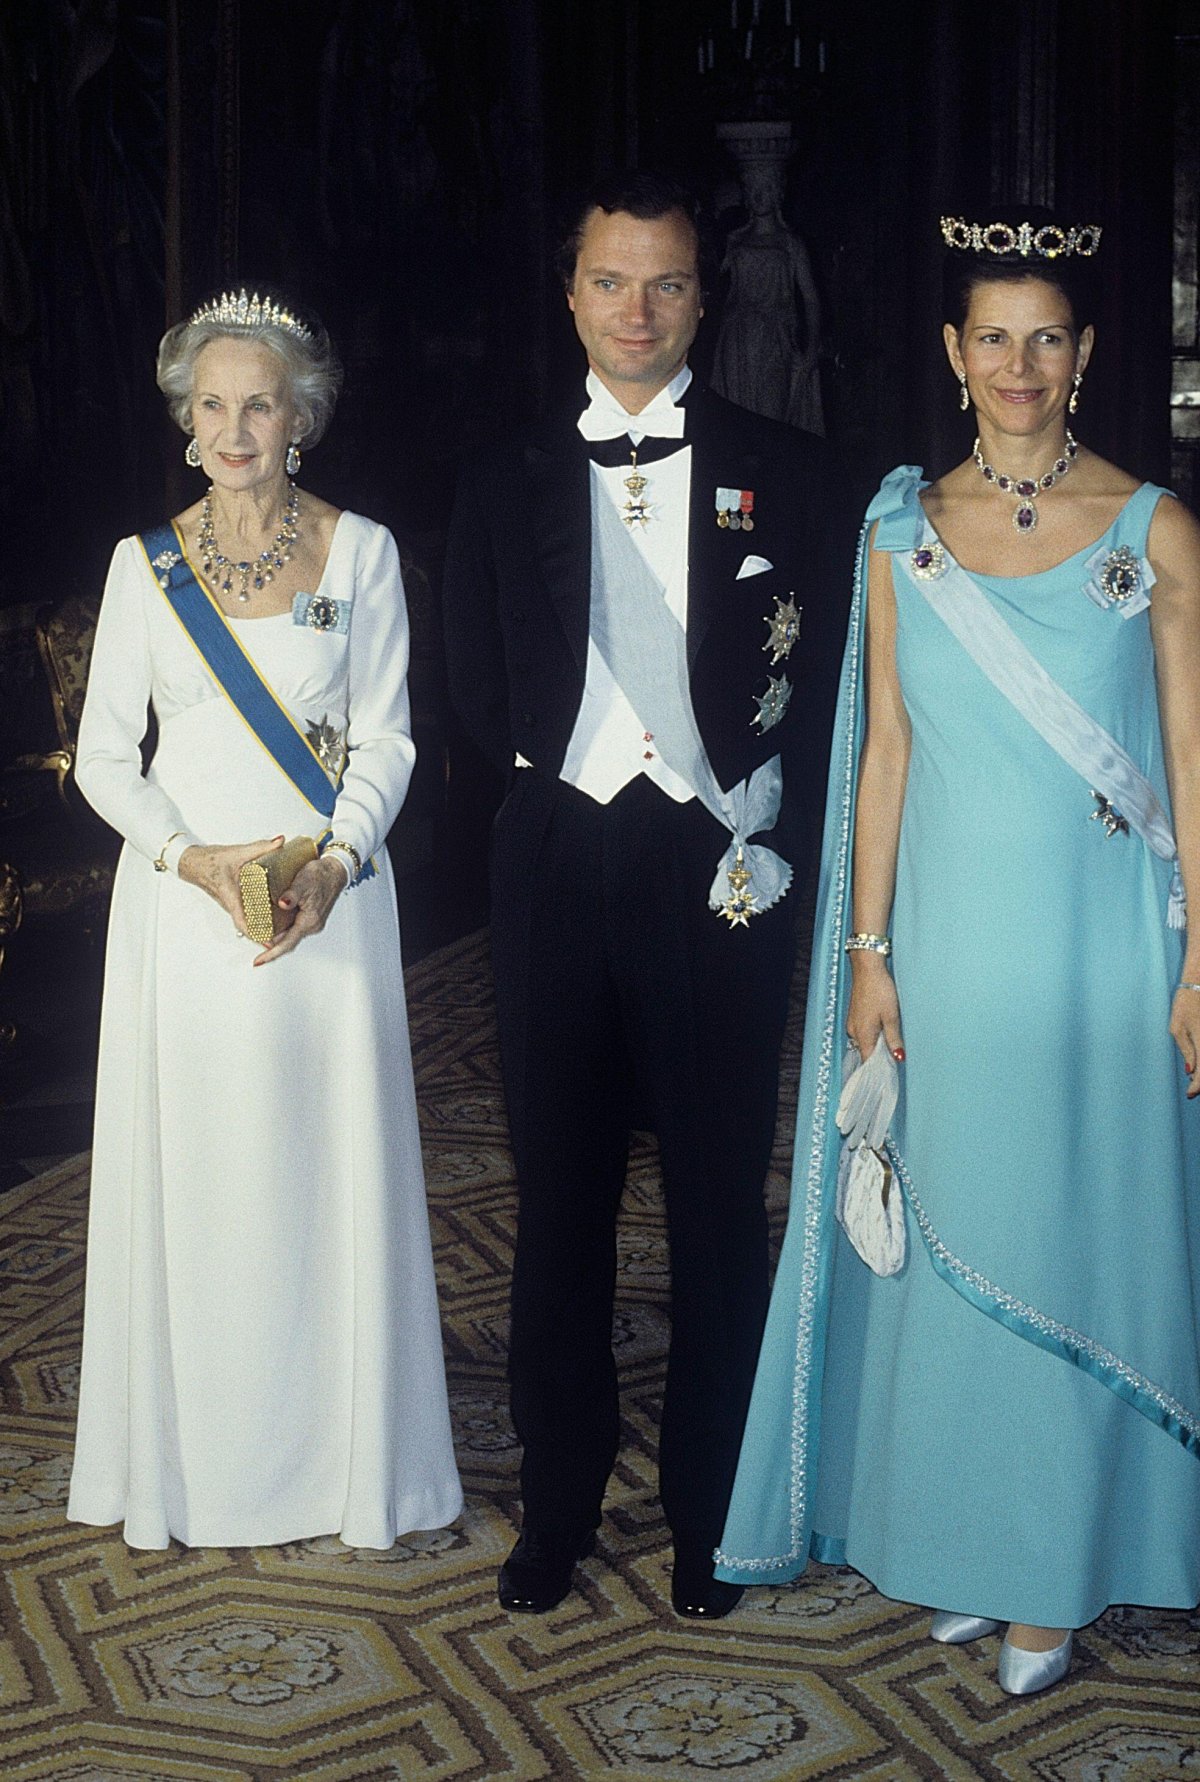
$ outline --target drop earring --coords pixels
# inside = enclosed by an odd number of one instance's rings
[[[966,412],[970,406],[970,398],[966,376],[964,372],[960,372],[958,375],[961,387],[959,404],[961,412]]]
[[[299,472],[301,465],[301,455],[296,442],[291,442],[288,447],[285,462],[286,473],[290,477],[295,477]]]
[[[184,453],[185,463],[192,468],[200,468],[202,462],[200,448],[197,439],[193,436],[189,440]]]
[[[1079,404],[1079,396],[1083,379],[1081,371],[1077,371],[1074,375],[1072,392],[1068,404],[1068,411],[1072,416],[1076,414]]]

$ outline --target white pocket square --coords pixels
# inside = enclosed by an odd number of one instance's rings
[[[741,579],[771,570],[774,566],[770,561],[758,555],[750,554],[745,557],[737,573],[736,579]]]

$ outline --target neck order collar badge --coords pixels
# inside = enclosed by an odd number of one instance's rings
[[[644,498],[644,492],[648,485],[648,479],[638,470],[637,449],[631,446],[631,473],[622,480],[628,493],[622,517],[626,525],[631,529],[635,524],[645,528],[650,514],[650,505]]]

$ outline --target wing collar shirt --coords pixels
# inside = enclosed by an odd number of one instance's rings
[[[680,449],[639,468],[647,483],[640,497],[648,506],[647,522],[629,528],[635,543],[663,588],[668,607],[686,631],[688,586],[688,524],[692,451],[683,441],[684,411],[676,405],[692,379],[686,365],[643,411],[630,415],[592,371],[586,385],[591,402],[578,421],[581,433],[589,440],[618,438],[625,431],[633,448],[646,436],[679,438]],[[594,586],[583,697],[560,777],[600,803],[607,803],[641,772],[680,804],[695,796],[690,785],[659,758],[653,733],[635,711],[597,648],[597,602],[604,600],[603,588]],[[600,500],[610,501],[623,516],[630,494],[625,485],[631,466],[610,466],[590,465],[592,510]]]

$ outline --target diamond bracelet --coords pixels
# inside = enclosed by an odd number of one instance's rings
[[[870,951],[886,957],[891,956],[892,946],[889,936],[871,933],[856,933],[849,936],[845,942],[844,949],[847,953],[858,951]]]

